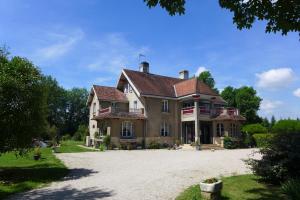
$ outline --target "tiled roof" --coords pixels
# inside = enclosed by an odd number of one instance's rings
[[[133,83],[135,87],[136,87],[140,94],[145,95],[165,96],[166,97],[176,97],[174,89],[174,84],[181,82],[183,80],[176,78],[147,73],[136,71],[125,69],[124,70],[124,71],[129,78]]]
[[[129,78],[137,89],[142,95],[150,95],[170,97],[178,97],[185,96],[191,94],[203,94],[215,96],[220,96],[216,92],[212,90],[209,86],[195,78],[187,79],[189,80],[184,80],[177,78],[170,77],[164,76],[148,73],[141,72],[132,70],[124,69],[124,71]],[[221,102],[225,100],[220,99]]]
[[[93,120],[102,119],[109,119],[107,118],[114,119],[145,119],[145,116],[143,114],[139,113],[122,112],[115,112],[117,113],[113,112],[114,113],[109,112],[107,113],[103,113],[98,115],[94,117],[93,116]]]
[[[220,121],[218,120],[223,121],[229,120],[232,121],[245,121],[246,119],[246,118],[240,115],[232,115],[226,114],[222,114],[220,115],[213,119],[213,120]]]
[[[102,100],[115,101],[126,102],[128,101],[127,98],[124,93],[113,87],[102,86],[94,85],[93,86],[94,90],[98,98],[98,99]]]

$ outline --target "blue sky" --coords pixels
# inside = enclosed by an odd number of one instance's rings
[[[39,67],[44,74],[51,75],[57,79],[61,85],[67,88],[78,87],[90,88],[92,84],[115,86],[122,68],[138,69],[139,54],[144,54],[149,62],[150,72],[177,77],[180,70],[187,69],[191,75],[202,70],[209,70],[213,75],[220,90],[229,85],[239,87],[244,85],[253,86],[264,100],[259,113],[263,116],[269,116],[274,115],[279,118],[300,116],[300,47],[299,36],[295,33],[291,33],[284,37],[279,34],[264,34],[264,22],[255,23],[251,30],[238,30],[232,22],[232,13],[220,8],[217,1],[205,0],[201,1],[193,0],[186,2],[186,15],[172,17],[160,8],[148,9],[142,0],[121,1],[117,0],[72,0],[65,1],[55,0],[49,1],[27,0],[0,0],[0,44],[5,44],[9,47],[12,54],[26,57]]]

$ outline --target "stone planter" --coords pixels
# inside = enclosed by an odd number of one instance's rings
[[[219,200],[220,198],[221,190],[223,185],[221,180],[217,180],[219,181],[212,183],[208,183],[200,182],[200,186],[201,194],[202,198],[208,200]]]

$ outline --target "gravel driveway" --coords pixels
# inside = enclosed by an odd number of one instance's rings
[[[200,179],[218,176],[226,176],[234,174],[243,174],[249,172],[242,160],[249,157],[254,150],[252,149],[244,149],[240,150],[219,150],[214,152],[210,151],[154,150],[120,151],[96,152],[59,154],[56,155],[72,170],[70,175],[60,182],[55,182],[47,187],[27,192],[13,197],[13,199],[48,199],[99,199],[138,200],[173,199],[183,190],[190,185],[198,183]],[[254,156],[259,157],[256,153]]]

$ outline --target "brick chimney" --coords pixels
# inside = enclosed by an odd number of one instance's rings
[[[179,78],[181,79],[185,79],[183,80],[189,79],[189,71],[188,70],[184,70],[179,72]]]
[[[140,72],[149,73],[149,63],[145,61],[141,62],[139,66],[139,70]]]

